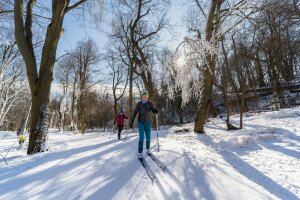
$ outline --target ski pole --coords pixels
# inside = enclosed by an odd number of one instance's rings
[[[114,125],[112,130],[109,136],[109,140],[111,137],[112,133],[116,132],[114,131],[115,129],[115,125]]]
[[[157,141],[158,147],[157,151],[160,152],[160,148],[158,136],[158,131],[157,133]]]
[[[12,148],[18,140],[16,140],[13,144],[8,150],[5,156],[4,156],[1,154],[0,154],[3,158],[7,166],[8,164],[6,160],[6,157]]]
[[[5,157],[1,154],[0,154],[3,158],[6,164],[7,166],[8,164]]]
[[[123,141],[124,142],[127,138],[129,131],[128,129],[125,137]],[[131,130],[131,129],[130,128],[130,130]]]
[[[123,141],[123,142],[127,139],[129,132],[130,132],[134,129],[133,128],[129,128],[129,130],[126,130],[127,132],[125,137]]]
[[[158,115],[156,115],[156,124],[157,126],[156,127],[157,131],[156,129],[157,133],[157,144],[158,146],[157,151],[160,152],[160,147],[158,135]]]

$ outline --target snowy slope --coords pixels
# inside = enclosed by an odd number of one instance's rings
[[[19,152],[15,146],[7,156],[8,166],[1,160],[0,165],[0,199],[104,199],[176,199],[228,199],[232,200],[251,199],[300,199],[300,123],[300,108],[267,113],[245,115],[244,129],[239,131],[231,132],[225,130],[225,123],[220,119],[213,119],[206,124],[207,134],[198,135],[192,132],[179,131],[185,128],[192,130],[191,124],[180,127],[173,127],[159,131],[160,153],[157,152],[156,131],[153,131],[152,148],[154,154],[169,168],[164,172],[147,157],[147,161],[157,177],[157,181],[153,185],[136,157],[137,133],[129,134],[129,139],[125,142],[118,142],[115,138],[109,139],[109,132],[103,133],[89,133],[83,136],[70,133],[59,133],[51,130],[48,152],[27,156],[25,150]],[[4,155],[7,148],[15,142],[15,133],[4,132],[0,134],[0,153]],[[232,119],[232,123],[238,123],[238,117]]]

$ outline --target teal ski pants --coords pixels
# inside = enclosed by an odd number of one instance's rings
[[[138,123],[139,138],[138,151],[140,153],[142,153],[143,149],[143,145],[145,136],[146,134],[146,149],[149,149],[150,148],[151,134],[151,125],[150,121],[145,123],[139,122]]]

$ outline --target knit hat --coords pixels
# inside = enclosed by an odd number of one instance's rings
[[[149,95],[147,91],[145,91],[141,93],[142,98],[143,97],[145,96],[149,97]]]

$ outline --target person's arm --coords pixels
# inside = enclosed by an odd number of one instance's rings
[[[138,103],[135,108],[130,121],[133,122],[134,122],[136,116],[138,112],[139,108]]]
[[[128,119],[129,118],[125,115],[124,114],[124,119]]]
[[[132,129],[134,121],[137,114],[139,110],[139,108],[138,104],[137,104],[132,115],[130,122],[130,126]]]

